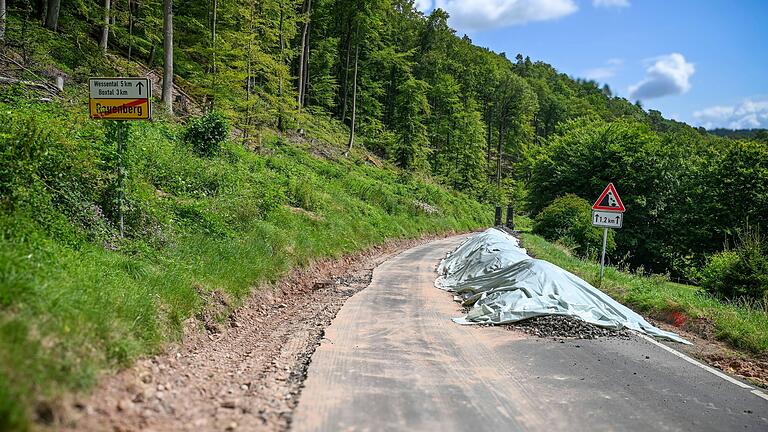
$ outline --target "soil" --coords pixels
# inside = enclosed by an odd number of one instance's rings
[[[58,404],[55,415],[41,417],[40,423],[59,430],[96,431],[181,431],[288,430],[311,357],[324,335],[324,331],[347,299],[368,285],[375,267],[399,251],[429,240],[394,241],[341,259],[320,261],[304,269],[294,271],[275,285],[259,287],[248,301],[223,322],[209,318],[219,314],[226,303],[214,293],[210,300],[211,310],[199,321],[187,321],[184,342],[169,347],[163,354],[138,361],[133,367],[104,377],[92,393]]]

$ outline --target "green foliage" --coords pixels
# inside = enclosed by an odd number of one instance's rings
[[[717,295],[730,299],[746,298],[752,300],[756,300],[768,303],[768,240],[760,234],[759,228],[748,230],[740,235],[735,249],[725,251],[715,254],[710,257],[700,273],[700,282],[702,287]]]
[[[669,271],[676,275],[687,275],[703,264],[706,256],[722,249],[723,241],[734,238],[737,228],[747,223],[765,225],[768,221],[768,148],[756,142],[734,141],[711,137],[703,137],[696,132],[677,131],[661,134],[653,131],[649,125],[629,118],[608,123],[598,119],[583,119],[566,123],[533,158],[530,186],[531,209],[537,213],[562,193],[572,193],[585,198],[596,197],[608,182],[614,182],[627,208],[623,228],[616,233],[617,251],[630,265],[661,273]]]
[[[513,59],[477,46],[450,28],[446,12],[438,8],[425,17],[410,1],[316,0],[308,12],[300,0],[185,2],[174,6],[175,84],[193,99],[176,105],[216,112],[191,121],[185,131],[167,119],[133,125],[127,141],[127,239],[119,239],[115,230],[117,157],[112,128],[60,109],[60,105],[82,110],[86,77],[143,74],[162,65],[162,6],[160,1],[114,2],[107,57],[93,38],[101,33],[102,7],[98,2],[64,2],[58,32],[43,29],[33,17],[40,17],[46,2],[28,2],[9,9],[5,46],[9,55],[24,66],[13,73],[23,80],[40,81],[59,70],[69,77],[61,103],[41,104],[27,101],[44,95],[24,85],[4,87],[0,96],[0,206],[3,224],[0,284],[5,315],[11,311],[52,317],[38,327],[14,333],[72,340],[72,335],[55,330],[64,324],[84,329],[78,344],[95,347],[85,354],[67,347],[41,348],[52,370],[82,371],[90,364],[98,367],[128,361],[176,334],[180,320],[199,309],[201,299],[190,287],[198,283],[240,299],[253,283],[315,256],[334,255],[392,237],[448,229],[466,229],[484,222],[484,208],[466,196],[540,213],[565,193],[592,199],[612,180],[628,206],[624,228],[616,232],[616,254],[633,267],[677,275],[693,274],[746,224],[768,226],[768,149],[762,132],[749,141],[716,138],[613,95],[609,87],[563,75],[551,66],[519,54]],[[551,229],[581,255],[591,255],[594,231],[586,224]],[[339,158],[334,148],[347,142],[355,81],[357,85],[356,129],[361,143],[381,158],[353,151],[349,158]],[[717,318],[737,325],[719,327],[722,337],[754,348],[761,338],[745,342],[750,333],[730,311]],[[310,22],[307,94],[298,101],[302,32]],[[119,305],[96,310],[92,276],[106,269],[115,273],[104,285],[102,301]],[[292,137],[291,127],[303,130],[302,151],[271,135],[274,127]],[[656,302],[652,283],[644,281],[637,302]],[[372,167],[368,162],[387,159],[406,171]],[[59,376],[40,380],[72,388],[73,382]],[[226,141],[230,124],[246,145]],[[429,176],[467,194],[451,193],[432,183]],[[728,269],[726,255],[710,260]],[[14,350],[3,365],[24,357]],[[36,340],[21,347],[36,353]],[[35,296],[54,298],[51,306]],[[324,155],[325,159],[309,156],[304,150]],[[244,149],[262,146],[258,155]]]
[[[92,385],[99,370],[124,366],[181,336],[182,322],[204,309],[209,291],[219,291],[234,309],[260,283],[276,280],[289,269],[321,257],[335,257],[394,238],[415,237],[425,233],[472,229],[489,223],[490,211],[470,198],[391,168],[377,168],[360,159],[330,159],[314,156],[291,142],[265,140],[266,156],[225,141],[216,154],[203,156],[189,150],[187,143],[177,139],[186,129],[164,120],[131,123],[127,141],[127,238],[118,238],[108,207],[112,204],[115,176],[115,148],[109,126],[49,105],[15,106],[0,105],[0,332],[0,426],[14,430],[26,428],[34,399],[55,397],[63,391],[82,390]],[[332,137],[338,127],[314,118],[311,127]],[[330,144],[322,144],[337,153],[342,151]],[[426,206],[439,212],[427,213]]]
[[[424,170],[429,167],[427,157],[429,152],[427,130],[424,120],[429,113],[429,106],[426,95],[427,84],[411,77],[402,84],[397,102],[396,124],[399,131],[396,142],[394,153],[394,159],[399,166],[405,169]]]
[[[112,210],[113,203],[110,197],[113,173],[104,168],[114,167],[114,146],[94,146],[93,139],[104,139],[103,130],[95,127],[87,127],[74,132],[81,138],[73,142],[66,138],[68,116],[55,117],[50,114],[50,109],[43,105],[32,105],[29,110],[11,110],[7,105],[0,113],[0,185],[0,205],[8,209],[30,211],[36,222],[59,240],[72,244],[81,242],[87,234],[93,239],[104,239],[111,227],[104,215]]]
[[[599,264],[572,256],[538,236],[530,234],[522,234],[523,245],[534,256],[551,262],[574,273],[602,290],[618,301],[639,311],[654,316],[667,316],[673,312],[681,313],[693,319],[699,318],[706,322],[713,323],[716,338],[724,341],[736,348],[764,356],[768,351],[768,315],[764,306],[760,307],[751,304],[722,301],[699,287],[674,283],[661,276],[646,277],[639,272],[632,273],[620,271],[614,267],[607,267],[601,283],[599,275]]]
[[[229,125],[224,115],[219,112],[211,112],[195,118],[189,121],[184,132],[184,139],[200,156],[212,156],[217,154],[221,149],[221,145],[229,137]]]
[[[627,209],[623,228],[616,233],[618,256],[627,256],[632,265],[643,265],[650,270],[664,272],[671,263],[668,240],[671,232],[676,228],[670,219],[684,194],[680,189],[680,176],[689,162],[682,150],[664,142],[644,124],[629,120],[606,123],[600,120],[590,119],[569,122],[562,126],[561,133],[551,138],[547,147],[537,155],[533,165],[531,183],[531,208],[536,214],[562,193],[572,193],[585,198],[596,198],[610,181],[615,184]]]
[[[555,200],[536,216],[533,232],[551,241],[561,241],[571,246],[580,256],[593,258],[600,253],[602,246],[603,229],[591,226],[591,206],[587,201],[574,195],[566,195]],[[613,230],[609,230],[606,248],[608,252],[613,252],[616,247]]]

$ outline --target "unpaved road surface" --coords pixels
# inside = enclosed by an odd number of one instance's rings
[[[541,431],[768,431],[768,401],[749,385],[717,375],[641,337],[562,341],[538,338],[500,327],[460,326],[449,321],[462,313],[449,294],[434,288],[435,266],[445,253],[457,245],[463,237],[456,237],[415,247],[383,263],[374,271],[370,286],[350,298],[337,314],[312,358],[301,395],[290,424],[295,431],[387,430],[490,431],[536,430]]]
[[[222,431],[287,430],[310,358],[323,336],[324,331],[346,299],[368,285],[374,268],[393,254],[422,241],[392,241],[352,256],[318,262],[306,269],[295,271],[275,285],[258,288],[246,304],[221,323],[212,316],[227,312],[226,298],[216,293],[208,294],[210,309],[204,318],[206,333],[199,321],[190,320],[184,343],[170,348],[163,354],[140,361],[131,368],[104,377],[92,394],[73,397],[54,406],[55,418],[39,425],[49,429],[81,431],[163,431]]]

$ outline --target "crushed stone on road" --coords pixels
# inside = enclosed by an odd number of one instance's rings
[[[509,324],[508,328],[522,331],[528,334],[542,338],[552,338],[557,339],[564,338],[587,339],[593,339],[607,337],[629,339],[632,333],[626,329],[617,330],[597,326],[586,322],[578,318],[561,315],[550,315],[548,316],[539,316]]]

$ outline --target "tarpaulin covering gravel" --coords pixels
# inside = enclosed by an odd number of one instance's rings
[[[456,293],[465,306],[471,306],[467,316],[453,320],[462,324],[504,324],[544,315],[564,315],[573,316],[598,326],[613,329],[627,328],[656,337],[687,344],[690,343],[675,334],[663,331],[653,326],[640,316],[577,276],[551,263],[529,257],[514,236],[493,228],[470,238],[446,257],[438,267],[439,276],[435,283],[437,287]]]
[[[448,254],[441,262],[438,268],[439,277],[436,282],[436,286],[448,290],[459,285],[463,282],[504,268],[519,261],[531,258],[525,249],[519,247],[519,241],[511,235],[500,230],[492,228],[469,238],[456,249]]]

